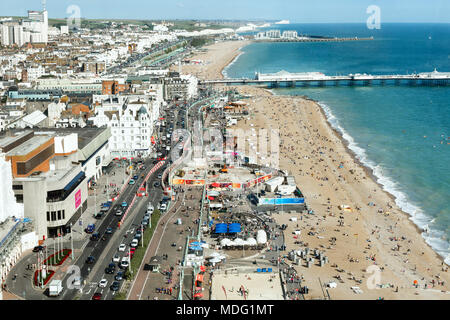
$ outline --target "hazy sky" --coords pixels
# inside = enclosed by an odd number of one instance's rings
[[[65,18],[72,15],[66,11],[72,5],[77,5],[80,9],[82,18],[112,18],[135,19],[259,19],[287,19],[293,22],[366,22],[369,15],[366,11],[371,4],[380,7],[381,22],[445,22],[450,23],[450,0],[444,0],[46,0],[50,18]],[[41,0],[0,0],[0,16],[25,16],[28,9],[37,10],[41,8]]]

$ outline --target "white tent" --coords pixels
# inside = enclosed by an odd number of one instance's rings
[[[230,239],[226,238],[225,238],[221,240],[220,243],[221,246],[229,246],[232,241]]]
[[[257,239],[256,239],[258,244],[265,244],[267,241],[267,235],[265,231],[263,230],[258,230],[257,235]]]
[[[215,252],[211,253],[208,257],[209,258],[216,258],[220,256],[221,255],[217,252]]]
[[[212,263],[218,263],[222,261],[218,258],[214,258],[208,261]]]
[[[245,241],[249,244],[247,245],[257,245],[257,243],[256,239],[253,238],[249,238]]]

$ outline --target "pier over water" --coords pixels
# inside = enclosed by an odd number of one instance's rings
[[[285,87],[318,86],[336,86],[343,85],[348,86],[361,85],[365,86],[376,85],[400,85],[423,86],[445,86],[450,84],[450,72],[439,72],[435,69],[433,72],[401,75],[402,74],[392,75],[384,75],[356,74],[329,76],[319,72],[297,73],[291,73],[284,71],[272,74],[267,74],[257,73],[254,79],[245,78],[231,79],[199,80],[199,85],[215,85],[219,84],[226,85],[245,85],[249,84],[256,85],[264,85],[270,88]]]

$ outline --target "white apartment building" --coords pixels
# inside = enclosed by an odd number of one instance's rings
[[[282,36],[282,38],[289,39],[294,39],[298,38],[298,34],[297,31],[293,30],[285,30],[287,31],[283,31]]]
[[[128,158],[142,156],[149,156],[152,151],[152,147],[151,138],[154,132],[154,127],[159,115],[159,103],[147,96],[132,95],[128,96],[119,96],[115,97],[111,96],[109,100],[103,101],[102,105],[95,107],[96,116],[90,118],[95,126],[100,127],[106,126],[111,128],[111,132],[112,136],[109,141],[109,150],[112,156],[117,157],[124,157]]]
[[[45,68],[41,65],[36,65],[38,66],[35,66],[27,68],[28,80],[30,82],[36,81],[38,79],[46,74]]]

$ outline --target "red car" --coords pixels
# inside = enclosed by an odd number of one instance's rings
[[[132,258],[136,250],[136,248],[130,248],[129,252],[126,253],[126,256],[130,256],[130,258]]]
[[[102,296],[102,293],[98,292],[96,293],[92,296],[92,300],[101,300]]]

